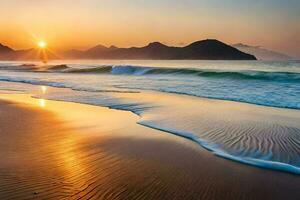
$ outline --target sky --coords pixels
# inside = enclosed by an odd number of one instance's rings
[[[286,53],[300,59],[300,0],[147,0],[27,0],[0,0],[0,42],[15,49],[32,48],[38,40],[45,40],[52,48],[61,50],[72,49],[87,49],[98,44],[102,44],[107,46],[114,45],[119,47],[142,46],[154,41],[159,41],[168,45],[179,46],[185,45],[197,40],[209,38],[214,38],[229,44],[240,43],[262,46],[266,48]]]

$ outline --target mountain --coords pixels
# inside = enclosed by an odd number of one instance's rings
[[[38,49],[28,49],[18,50],[14,50],[11,48],[0,44],[0,60],[41,60],[43,56],[40,50]],[[55,54],[49,52],[48,54],[47,52],[47,57],[50,59],[59,59],[59,57],[57,55],[53,55]]]
[[[218,60],[256,60],[256,59],[253,55],[247,54],[235,48],[217,40],[213,40],[209,40],[197,41],[185,47],[183,47],[183,59],[199,59]]]
[[[263,47],[257,46],[253,46],[247,45],[240,43],[232,45],[232,46],[240,50],[241,51],[254,55],[257,59],[262,60],[292,60],[293,58],[285,54],[278,52],[262,48]]]
[[[165,45],[159,42],[153,42],[148,44],[147,46],[141,47],[119,48],[114,46],[107,47],[103,45],[98,45],[85,51],[82,51],[74,49],[64,52],[59,56],[48,53],[48,58],[51,59],[151,59],[174,60],[176,59],[181,60],[185,59],[190,60],[203,59],[212,60],[256,60],[255,56],[243,52],[233,47],[214,39],[208,39],[206,40],[198,41],[183,47],[174,47]],[[20,50],[16,51],[5,46],[1,45],[0,48],[0,60],[21,60],[40,59],[39,54],[40,54],[38,49]]]
[[[172,60],[177,59],[181,60],[184,59],[197,60],[195,59],[220,60],[257,60],[254,56],[243,52],[235,48],[217,40],[211,39],[206,40],[198,41],[184,47],[173,47],[165,45],[159,42],[155,42],[151,43],[146,46],[142,47],[120,48],[113,46],[109,47],[109,48],[102,45],[99,45],[85,51],[68,51],[64,53],[65,57],[73,59],[163,59],[165,60],[170,59]]]
[[[9,47],[6,46],[0,43],[0,58],[5,57],[5,55],[7,55],[15,51]]]

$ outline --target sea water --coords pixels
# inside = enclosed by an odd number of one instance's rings
[[[116,109],[129,110],[141,116],[151,112],[155,105],[150,105],[146,102],[134,101],[112,95],[118,93],[142,93],[146,91],[156,91],[164,93],[172,93],[188,95],[192,96],[234,101],[273,107],[286,108],[300,110],[300,61],[156,61],[98,60],[84,61],[53,61],[45,65],[32,62],[0,62],[0,90],[15,92],[31,93],[37,86],[50,86],[54,88],[51,93],[42,96],[43,98],[84,103],[88,104],[106,106]],[[250,131],[246,134],[241,130],[230,127],[238,133],[232,134],[227,131],[218,130],[218,133],[205,134],[205,131],[198,131],[202,128],[194,125],[187,126],[180,123],[188,123],[184,120],[154,120],[150,121],[141,120],[140,124],[175,134],[192,140],[218,155],[234,160],[263,167],[281,170],[300,174],[300,129],[293,127],[276,127],[280,132],[272,132],[273,128],[261,130],[248,127]],[[242,142],[227,145],[229,139],[233,141],[235,137],[242,141],[250,138],[252,143],[250,147]],[[201,124],[193,117],[188,124]],[[60,88],[67,88],[71,90],[67,93],[61,92]],[[256,145],[251,138],[262,140]],[[34,97],[40,98],[39,94]],[[261,148],[258,153],[257,147]]]

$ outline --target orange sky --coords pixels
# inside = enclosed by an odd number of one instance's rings
[[[0,5],[1,16],[0,21],[0,42],[17,49],[33,47],[37,40],[45,39],[51,48],[62,50],[72,48],[86,49],[97,44],[114,45],[121,47],[134,46],[141,46],[153,41],[160,41],[166,44],[173,45],[187,44],[193,41],[208,38],[215,38],[230,44],[240,42],[252,45],[260,45],[270,49],[281,51],[300,58],[300,36],[299,15],[297,11],[300,7],[299,0],[290,0],[285,5],[283,1],[275,0],[262,0],[258,2],[249,0],[239,1],[229,0],[225,1],[217,0],[187,0],[183,1],[161,0],[144,1],[140,0],[14,0],[1,0]]]

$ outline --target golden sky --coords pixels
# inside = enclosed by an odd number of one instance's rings
[[[187,44],[193,41],[209,38],[215,38],[230,44],[242,42],[251,45],[259,45],[271,49],[287,53],[300,58],[300,27],[299,19],[300,1],[296,0],[281,1],[277,0],[191,0],[153,0],[149,1],[141,0],[0,0],[0,42],[17,49],[34,47],[36,40],[45,40],[51,48],[63,50],[71,48],[86,49],[98,44],[109,45],[115,45],[120,47],[141,46],[153,41],[160,41],[169,45],[180,45]]]

